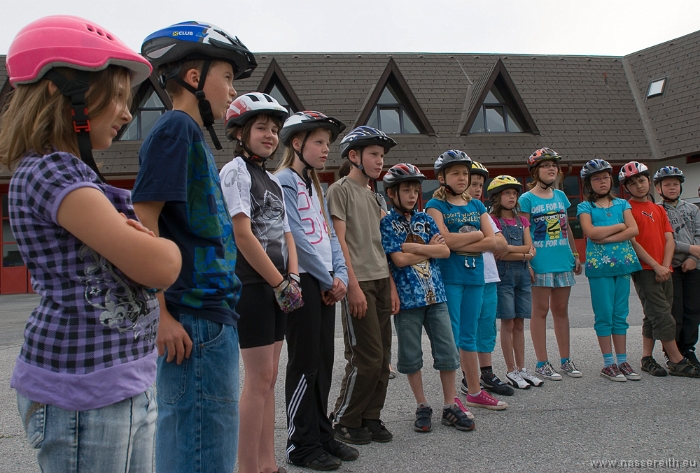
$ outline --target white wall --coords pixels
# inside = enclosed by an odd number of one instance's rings
[[[683,191],[681,198],[685,199],[693,197],[698,197],[698,186],[700,186],[700,163],[686,164],[686,157],[650,163],[644,163],[650,166],[650,171],[652,176],[660,168],[664,166],[676,166],[682,170],[686,178],[685,182],[683,185]]]

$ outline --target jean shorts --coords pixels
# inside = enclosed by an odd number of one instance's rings
[[[529,270],[523,262],[515,261],[498,261],[499,275],[501,280],[497,285],[498,303],[497,314],[497,318],[502,319],[507,319],[520,318],[527,319],[531,318],[531,308],[532,304],[531,295],[531,282]]]
[[[411,374],[420,370],[423,366],[423,356],[421,339],[423,326],[431,343],[431,349],[434,362],[433,368],[440,371],[450,371],[457,370],[460,366],[458,354],[452,330],[448,309],[446,303],[438,303],[422,307],[400,311],[394,318],[398,344],[398,357],[397,370],[403,374]]]

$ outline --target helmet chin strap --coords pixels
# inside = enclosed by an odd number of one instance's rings
[[[659,193],[661,197],[664,201],[665,202],[673,203],[677,203],[680,199],[680,195],[681,195],[683,191],[682,185],[681,183],[681,187],[679,195],[674,199],[672,199],[668,198],[661,190]],[[664,181],[659,181],[662,182]]]
[[[412,214],[415,208],[415,204],[412,209],[406,209],[402,204],[400,195],[398,191],[401,184],[395,186],[395,198],[392,198],[392,203],[395,209],[399,210],[406,217]],[[398,200],[398,205],[396,204]]]
[[[366,174],[363,164],[362,165],[363,161],[364,149],[360,152],[360,164],[357,164],[353,162],[354,161],[348,159],[352,165],[359,169],[362,173],[363,175],[369,179],[373,180],[371,177]]]
[[[213,127],[214,122],[215,122],[210,102],[205,98],[205,94],[203,90],[207,74],[212,61],[208,59],[203,62],[200,80],[196,89],[182,79],[179,75],[182,66],[176,68],[161,76],[160,81],[163,88],[168,79],[172,79],[185,89],[193,94],[197,99],[198,108],[203,125],[209,133],[215,147],[218,151],[223,149]]]
[[[302,179],[305,184],[310,197],[313,195],[312,183],[308,171],[315,168],[309,164],[303,156],[303,152],[305,144],[309,137],[311,133],[310,129],[306,134],[303,140],[299,151],[293,148],[296,155],[301,161],[305,166],[302,172]]]
[[[268,158],[263,158],[258,156],[252,151],[248,148],[242,140],[238,140],[239,144],[248,156],[241,156],[246,161],[255,164],[261,164],[262,170],[266,171],[265,164]]]

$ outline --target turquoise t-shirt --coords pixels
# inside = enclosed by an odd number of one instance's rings
[[[585,273],[587,277],[596,277],[615,276],[628,274],[642,269],[639,261],[630,240],[612,243],[598,244],[588,239],[586,249]],[[626,200],[615,198],[609,208],[602,208],[588,201],[578,204],[577,215],[590,214],[593,226],[607,226],[624,223],[624,210],[631,210],[631,206]]]
[[[524,193],[519,199],[519,204],[522,212],[530,215],[530,229],[533,245],[536,249],[536,255],[530,263],[536,274],[567,272],[574,269],[574,257],[568,239],[567,209],[571,206],[569,200],[562,191],[555,189],[552,199],[543,199],[529,192]]]
[[[450,258],[437,260],[444,284],[484,285],[484,275],[483,258],[481,253],[469,253],[450,251]],[[465,205],[460,206],[451,204],[445,201],[433,198],[426,204],[425,209],[434,208],[442,213],[444,222],[448,230],[452,233],[464,233],[481,230],[480,217],[487,212],[482,202],[473,199]]]

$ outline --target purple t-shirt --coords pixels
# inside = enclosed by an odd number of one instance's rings
[[[128,191],[100,183],[93,171],[79,159],[68,153],[57,152],[44,156],[29,154],[21,160],[10,182],[9,197],[10,224],[22,256],[32,276],[32,287],[41,297],[39,305],[30,315],[25,330],[25,339],[11,379],[11,387],[30,400],[71,410],[87,410],[107,406],[144,392],[155,380],[157,354],[155,347],[159,312],[157,299],[142,286],[130,280],[117,268],[58,224],[57,215],[60,204],[67,194],[81,187],[91,187],[103,192],[119,212],[136,219]]]

